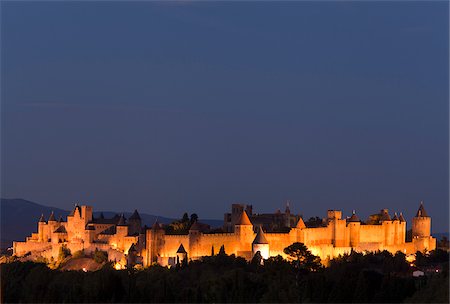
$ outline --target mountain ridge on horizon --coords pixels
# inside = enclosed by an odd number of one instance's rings
[[[0,247],[5,248],[10,247],[13,241],[22,241],[33,232],[37,232],[37,223],[42,213],[47,218],[53,210],[56,220],[62,215],[64,219],[71,211],[55,207],[43,205],[35,202],[20,198],[0,198],[0,237]],[[144,213],[139,213],[142,220],[142,225],[150,226],[157,220],[162,223],[168,224],[177,219],[156,215]],[[134,210],[127,212],[119,212],[104,210],[106,211],[94,211],[94,216],[98,217],[102,212],[105,217],[113,217],[114,215],[123,213],[127,218],[132,214]],[[201,222],[208,224],[212,227],[217,227],[222,225],[223,221],[212,219],[200,219]]]

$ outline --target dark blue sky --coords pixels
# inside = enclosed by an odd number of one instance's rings
[[[89,203],[100,209],[122,211],[137,208],[143,212],[178,217],[185,211],[198,213],[201,218],[221,218],[233,202],[252,203],[256,212],[271,212],[284,207],[286,199],[291,200],[292,209],[307,216],[324,216],[327,209],[342,209],[347,216],[354,208],[363,219],[382,208],[404,212],[409,223],[422,198],[432,218],[434,232],[448,230],[449,181],[448,176],[448,92],[448,2],[338,2],[235,2],[231,3],[211,2],[69,2],[2,2],[2,96],[2,197],[18,197],[63,208],[70,208],[73,202]]]

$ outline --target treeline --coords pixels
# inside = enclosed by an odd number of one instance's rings
[[[222,254],[204,258],[200,261],[190,262],[187,266],[167,268],[155,266],[142,270],[114,270],[109,264],[95,272],[50,270],[45,264],[27,262],[23,263],[17,262],[1,265],[1,273],[2,303],[19,302],[47,302],[60,303],[99,302],[103,303],[116,302],[213,302],[217,303],[272,302],[356,302],[360,303],[403,302],[448,302],[448,252],[440,252],[420,256],[420,263],[427,265],[440,265],[441,271],[431,276],[412,278],[411,269],[403,254],[392,255],[386,251],[374,254],[365,254],[354,253],[331,261],[330,266],[326,268],[311,269],[300,267],[296,261],[288,262],[279,256],[267,259],[262,266],[258,258],[248,263],[243,258]]]

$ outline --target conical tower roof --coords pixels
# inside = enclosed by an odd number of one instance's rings
[[[394,221],[398,220],[396,221],[400,220],[399,219],[396,212],[395,211],[394,216],[392,219]]]
[[[264,234],[262,227],[260,226],[257,234],[253,242],[253,244],[268,244],[268,242]]]
[[[419,208],[416,214],[416,217],[428,217],[427,213],[424,208],[423,203],[423,201],[421,201]]]
[[[348,222],[360,222],[360,220],[358,216],[356,215],[355,210],[353,210],[352,215],[348,220]]]
[[[400,222],[406,222],[402,214],[402,212],[400,212],[399,218]]]
[[[187,253],[183,245],[184,244],[180,244],[180,245],[176,253]]]
[[[297,223],[296,228],[302,229],[306,228],[306,226],[302,218],[300,217],[298,222]]]
[[[49,221],[55,221],[54,212],[52,211],[50,216],[48,220]]]
[[[58,222],[61,222],[59,223],[63,222],[63,218],[64,217],[60,216]]]
[[[46,222],[45,218],[43,214],[41,214],[41,216],[39,220],[39,222]]]
[[[236,224],[237,225],[252,225],[252,224],[246,212],[247,211],[243,211],[240,217],[240,218]]]
[[[130,216],[129,220],[141,220],[141,218],[137,210],[135,209],[133,214]]]
[[[124,215],[125,214],[122,214],[118,221],[117,226],[124,226],[128,225],[126,223],[126,219]]]

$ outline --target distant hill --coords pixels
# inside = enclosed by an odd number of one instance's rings
[[[66,217],[71,211],[48,206],[41,205],[37,203],[21,199],[1,199],[0,201],[0,248],[6,248],[12,246],[12,241],[24,241],[26,237],[31,235],[32,232],[37,232],[37,223],[42,213],[47,219],[52,211],[55,213],[55,218],[58,219],[61,215],[66,221]],[[174,219],[150,214],[140,213],[142,224],[151,227],[156,220],[166,224],[171,223]],[[214,227],[218,227],[222,226],[223,222],[219,220],[204,220],[200,218],[201,222],[206,223]],[[119,212],[105,211],[94,212],[94,217],[98,217],[101,212],[107,218],[112,217]],[[123,212],[128,219],[134,210],[129,210],[129,212]]]

